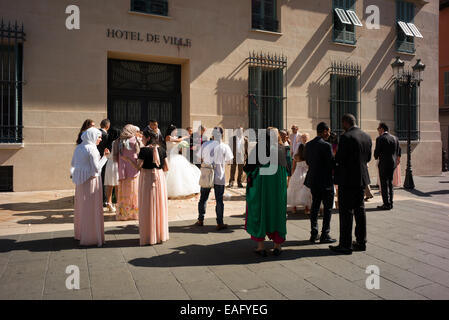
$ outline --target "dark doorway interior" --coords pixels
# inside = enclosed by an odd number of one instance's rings
[[[139,126],[142,131],[147,126],[150,119],[156,119],[159,123],[159,127],[163,135],[165,135],[165,131],[170,124],[181,127],[181,66],[175,65],[145,62],[109,59],[108,64],[108,117],[111,121],[112,126],[120,129],[125,125],[129,123]]]

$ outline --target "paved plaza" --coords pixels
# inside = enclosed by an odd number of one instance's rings
[[[204,227],[194,227],[198,198],[170,201],[170,241],[159,245],[139,247],[137,222],[115,222],[113,214],[105,214],[106,245],[101,248],[79,248],[73,237],[73,191],[36,192],[0,194],[0,299],[243,299],[262,300],[291,299],[449,299],[449,174],[438,177],[415,177],[416,190],[412,192],[396,189],[395,208],[391,211],[377,211],[376,207],[381,202],[378,194],[367,203],[368,242],[366,252],[356,252],[348,256],[332,254],[325,244],[312,244],[308,243],[310,222],[304,213],[289,214],[287,221],[287,240],[279,257],[271,255],[265,258],[255,255],[252,251],[256,246],[244,229],[244,189],[226,189],[225,205],[227,230],[215,231],[214,200],[209,201]],[[66,268],[71,265],[78,266],[80,273],[80,290],[67,290],[66,285]],[[380,274],[380,289],[366,289],[366,268],[371,265],[378,266]],[[338,212],[332,218],[331,235],[338,238],[339,229]]]

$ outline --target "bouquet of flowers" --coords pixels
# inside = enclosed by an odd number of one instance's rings
[[[186,141],[181,141],[178,146],[179,149],[184,148],[189,148],[190,146],[188,142]]]

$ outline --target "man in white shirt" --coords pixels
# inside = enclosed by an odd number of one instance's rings
[[[223,223],[223,218],[224,208],[223,197],[225,189],[226,178],[225,177],[225,165],[231,162],[234,157],[231,148],[226,144],[222,142],[223,130],[221,127],[214,127],[213,134],[214,140],[211,140],[204,143],[202,147],[202,158],[204,163],[214,165],[214,189],[216,204],[217,230],[227,229],[227,225]],[[206,205],[211,189],[212,188],[201,188],[200,193],[200,199],[198,205],[198,214],[199,212],[198,221],[194,224],[198,226],[203,226],[204,216],[206,212]]]
[[[292,134],[289,135],[291,150],[291,155],[293,158],[296,153],[300,144],[301,144],[300,137],[300,133],[298,133],[298,126],[296,125],[292,125],[291,130],[292,130]]]

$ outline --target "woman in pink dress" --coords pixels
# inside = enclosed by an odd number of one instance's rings
[[[118,164],[119,182],[117,197],[116,220],[136,220],[138,215],[138,192],[139,172],[133,164],[126,160],[127,158],[131,159],[134,164],[137,164],[137,158],[140,151],[140,145],[137,139],[138,127],[128,124],[123,128],[117,143],[115,143],[113,152],[115,160]]]
[[[399,148],[399,153],[397,157],[397,166],[394,172],[393,179],[393,186],[396,187],[400,187],[401,183],[402,185],[401,176],[400,160],[401,156],[401,148]]]
[[[102,200],[103,194],[101,178],[101,171],[107,160],[107,155],[111,152],[106,148],[102,159],[96,146],[101,142],[101,131],[95,128],[90,128],[82,133],[81,137],[82,143],[77,146],[74,152],[71,164],[71,174],[73,182],[76,184],[75,195],[74,225],[75,239],[79,240],[81,245],[85,246],[96,245],[100,247],[104,244],[104,224]]]
[[[146,130],[143,134],[142,142],[146,147],[141,148],[138,156],[137,165],[130,158],[126,158],[129,162],[133,164],[137,170],[140,170],[139,187],[139,223],[140,245],[151,245],[163,242],[169,240],[168,217],[168,197],[166,180],[164,171],[168,171],[168,164],[166,152],[163,147],[158,146],[158,137],[156,133]]]

